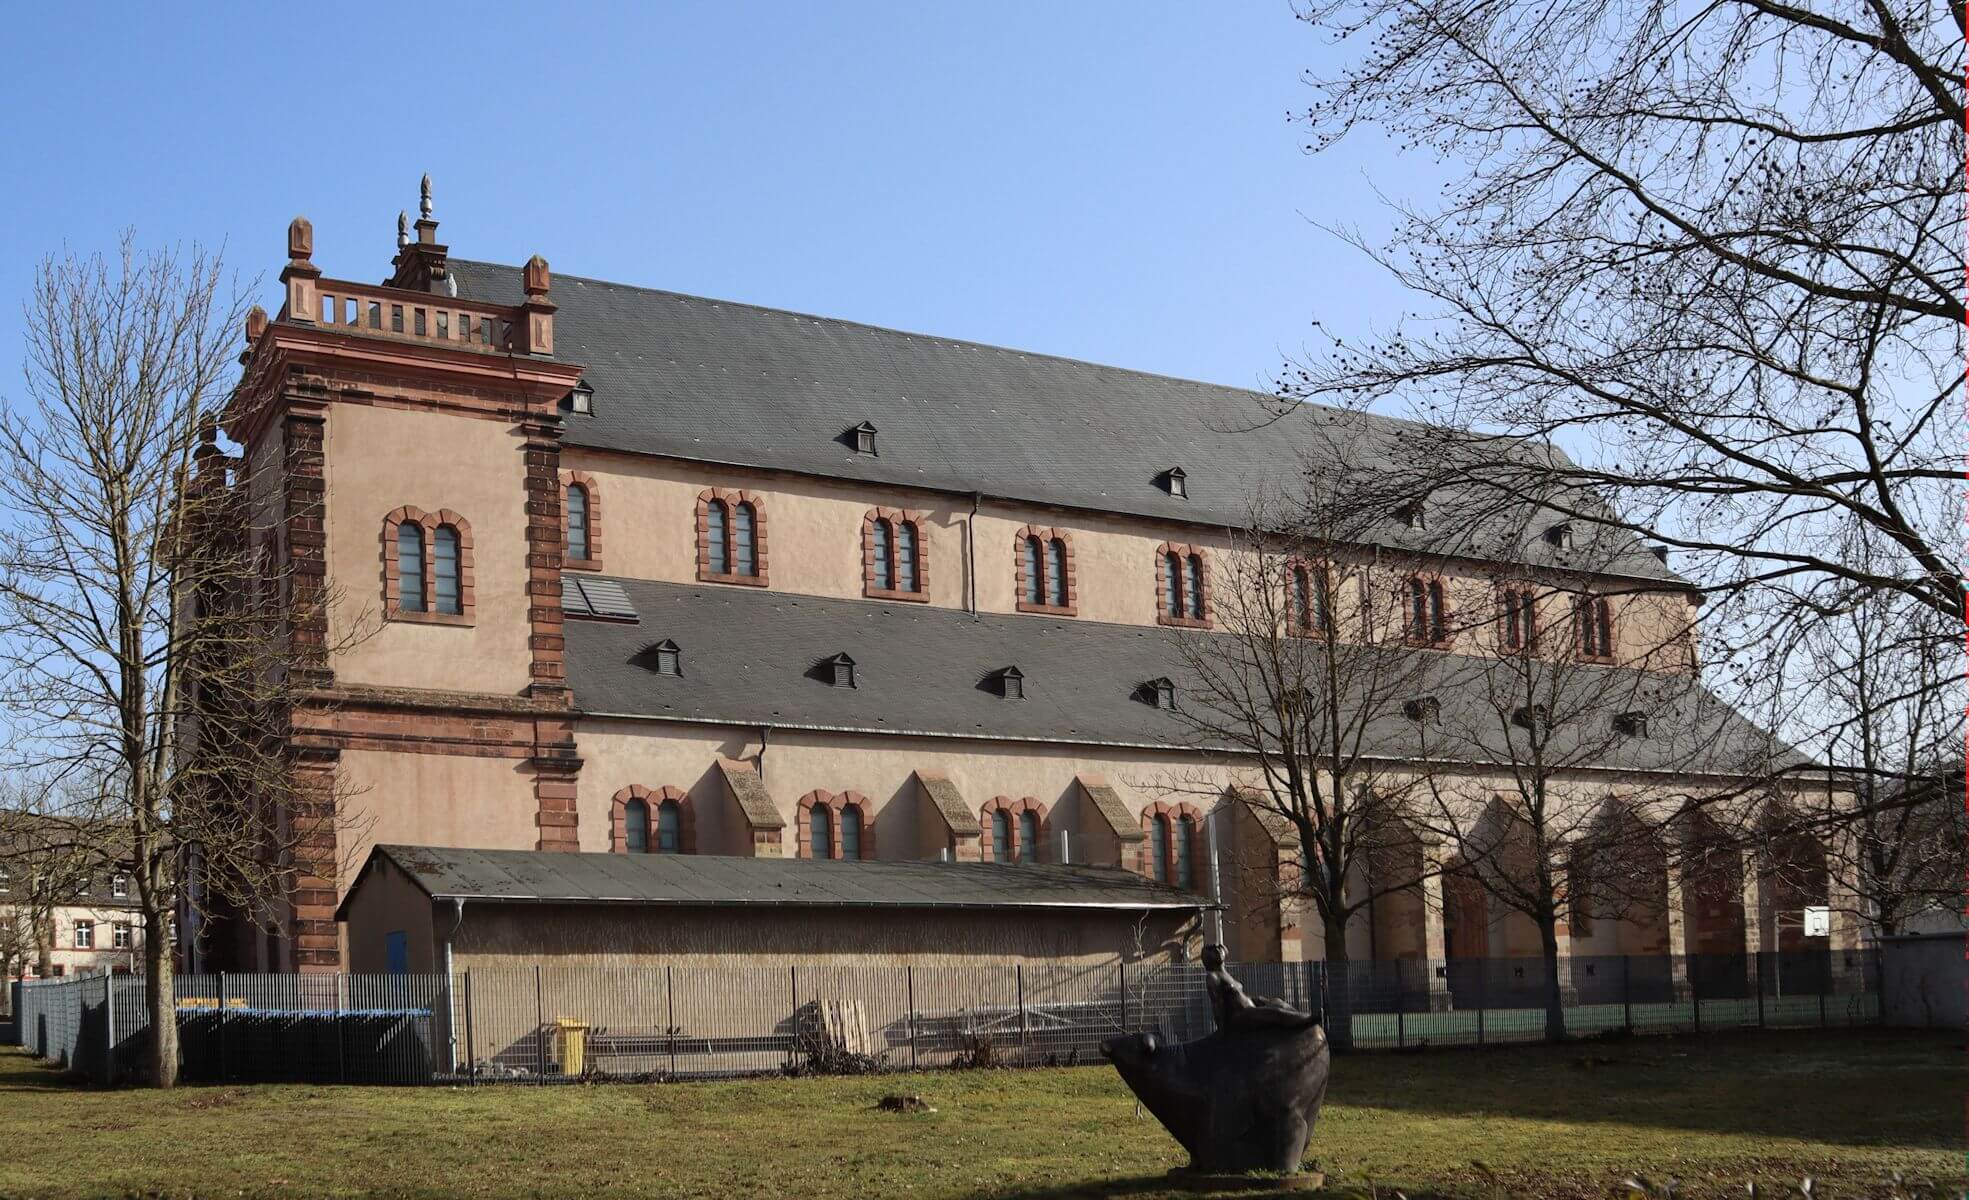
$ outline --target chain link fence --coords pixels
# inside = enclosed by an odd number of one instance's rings
[[[794,964],[775,966],[528,967],[431,975],[191,975],[175,979],[175,1006],[185,1080],[389,1083],[671,1079],[808,1071],[833,1073],[980,1066],[1070,1065],[1100,1061],[1099,1044],[1114,1034],[1152,1030],[1175,1042],[1204,1037],[1213,1028],[1202,968],[1192,965],[1013,965],[922,967]],[[1791,954],[1569,957],[1556,960],[1559,1012],[1568,1036],[1879,1024],[1879,966],[1873,950]],[[1543,958],[1231,965],[1247,992],[1324,1012],[1329,1029],[1362,1050],[1537,1041],[1545,1036],[1552,984]],[[95,976],[23,985],[18,1037],[32,1054],[100,1083],[130,1080],[141,1071],[148,1024],[141,976]]]

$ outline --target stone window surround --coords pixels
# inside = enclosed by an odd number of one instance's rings
[[[980,859],[986,863],[994,862],[993,815],[1001,811],[1007,813],[1011,842],[1009,862],[1016,864],[1023,861],[1020,856],[1024,848],[1020,826],[1020,816],[1028,811],[1037,815],[1039,844],[1035,851],[1034,862],[1043,862],[1047,860],[1046,849],[1052,831],[1049,812],[1046,806],[1034,797],[1027,796],[1016,800],[998,794],[980,808]]]
[[[1599,663],[1613,663],[1617,660],[1614,648],[1616,631],[1611,600],[1606,596],[1588,593],[1576,595],[1573,606],[1574,645],[1580,661]],[[1599,620],[1600,632],[1604,634],[1604,643],[1597,652],[1589,647],[1589,631],[1587,622],[1596,616]]]
[[[1448,650],[1455,640],[1451,626],[1453,615],[1448,578],[1439,573],[1427,570],[1411,572],[1403,578],[1401,592],[1402,632],[1403,642],[1413,648]],[[1416,625],[1413,603],[1414,589],[1420,584],[1426,601],[1434,588],[1441,598],[1439,620],[1425,622],[1421,628]],[[1440,625],[1440,637],[1431,637],[1428,626],[1432,623]]]
[[[1017,531],[1014,541],[1015,587],[1015,604],[1017,612],[1064,616],[1077,616],[1077,575],[1072,534],[1068,530],[1027,524]],[[1066,574],[1066,604],[1062,606],[1049,603],[1054,592],[1050,575],[1050,549],[1053,541],[1062,543]],[[1042,573],[1040,595],[1047,600],[1035,604],[1027,599],[1028,581],[1025,564],[1027,542],[1035,537],[1040,541],[1039,569]]]
[[[861,832],[858,861],[870,861],[876,858],[873,805],[865,796],[852,790],[837,794],[816,788],[802,796],[798,802],[796,858],[812,859],[811,834],[811,813],[816,807],[828,809],[831,846],[830,858],[838,862],[842,857],[842,813],[849,805],[857,808],[861,818]]]
[[[587,499],[587,514],[588,558],[577,559],[569,555],[564,557],[564,567],[568,569],[598,571],[603,570],[601,534],[599,486],[591,475],[581,470],[562,470],[559,475],[564,498],[561,508],[561,527],[564,556],[568,545],[568,510],[565,500],[566,491],[577,485],[585,490]]]
[[[1288,590],[1286,607],[1288,631],[1297,636],[1322,638],[1326,636],[1324,623],[1316,619],[1320,603],[1319,580],[1324,579],[1326,583],[1326,604],[1330,609],[1333,604],[1332,563],[1326,560],[1300,555],[1292,555],[1287,558],[1286,585]],[[1300,572],[1306,572],[1308,588],[1308,605],[1303,622],[1293,618],[1297,603],[1297,578]],[[1335,615],[1336,628],[1339,621]]]
[[[1538,596],[1535,588],[1524,585],[1507,585],[1499,589],[1499,621],[1497,644],[1503,653],[1515,655],[1531,655],[1537,652],[1541,632],[1537,602]],[[1511,622],[1515,613],[1522,618],[1523,624],[1519,631],[1519,644],[1513,647],[1509,642]]]
[[[447,508],[430,514],[411,506],[401,506],[385,517],[381,533],[385,620],[405,622],[470,626],[474,623],[475,600],[473,539],[469,523],[459,514]],[[398,531],[407,523],[422,528],[424,563],[424,612],[403,611],[399,604],[400,571],[397,556]],[[433,545],[436,529],[448,525],[458,533],[460,610],[457,614],[436,612]]]
[[[641,800],[647,805],[648,825],[646,834],[648,853],[658,853],[658,809],[662,802],[676,802],[679,812],[678,854],[696,854],[694,812],[688,793],[668,784],[653,790],[642,785],[630,785],[617,791],[611,801],[610,853],[628,853],[626,807],[631,800]]]
[[[1176,839],[1176,822],[1186,822],[1192,827],[1191,881],[1180,881],[1158,878],[1152,858],[1153,836],[1146,838],[1140,843],[1138,873],[1185,890],[1196,891],[1201,880],[1197,878],[1202,869],[1201,857],[1204,853],[1204,814],[1188,801],[1171,804],[1165,801],[1158,801],[1143,808],[1140,815],[1141,827],[1145,833],[1151,833],[1155,821],[1166,822],[1167,843],[1171,874],[1176,871],[1179,860]]]
[[[711,487],[699,491],[696,504],[696,541],[697,577],[699,581],[758,587],[768,586],[768,524],[766,507],[759,493],[744,489],[733,490]],[[727,566],[736,567],[736,509],[740,503],[751,505],[754,517],[754,554],[757,575],[742,575],[734,572],[718,573],[710,571],[709,506],[713,500],[724,502],[727,509],[725,528]]]
[[[1164,626],[1205,629],[1211,628],[1214,610],[1209,556],[1206,548],[1190,544],[1165,542],[1158,546],[1156,554],[1157,600],[1157,623]],[[1200,614],[1190,614],[1189,572],[1193,560],[1201,571],[1202,610]],[[1172,586],[1179,589],[1184,616],[1171,616],[1169,610]],[[1178,577],[1170,580],[1169,557],[1172,553],[1179,558]]]
[[[862,524],[863,595],[868,598],[925,603],[929,602],[929,568],[930,556],[926,531],[926,514],[920,511],[877,506],[865,513]],[[892,557],[898,555],[899,528],[906,524],[913,528],[916,554],[915,575],[916,589],[880,588],[876,583],[875,526],[882,519],[891,525],[890,548]],[[900,561],[898,556],[890,571],[892,580],[900,580]]]

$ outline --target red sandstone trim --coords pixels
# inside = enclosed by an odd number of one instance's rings
[[[1015,571],[1015,606],[1017,612],[1062,616],[1077,616],[1077,576],[1074,547],[1071,533],[1064,529],[1041,527],[1028,524],[1016,533],[1013,548]],[[1066,605],[1060,606],[1049,602],[1054,593],[1053,581],[1050,576],[1050,549],[1053,541],[1062,543],[1066,574]],[[1029,540],[1034,538],[1040,541],[1039,568],[1042,577],[1039,592],[1044,602],[1034,603],[1027,599],[1029,583],[1025,567],[1026,547]]]
[[[475,606],[475,559],[470,525],[462,516],[447,508],[432,515],[409,505],[394,510],[384,518],[381,537],[383,562],[384,614],[386,620],[445,625],[473,625]],[[443,526],[451,526],[458,534],[460,612],[455,614],[435,611],[435,575],[433,551],[436,531]],[[422,554],[424,563],[423,594],[424,612],[402,611],[399,594],[400,572],[396,545],[401,527],[407,523],[421,528]]]
[[[659,853],[659,810],[662,803],[674,802],[679,810],[678,854],[696,854],[695,829],[695,814],[688,793],[668,784],[654,790],[641,785],[630,785],[616,792],[611,801],[611,853],[627,853],[626,805],[632,800],[642,800],[646,806],[646,844],[649,853]]]
[[[1403,641],[1412,648],[1445,650],[1452,647],[1455,639],[1452,624],[1454,613],[1448,579],[1435,571],[1414,571],[1403,578],[1400,595]],[[1431,638],[1427,620],[1419,629],[1416,624],[1413,603],[1413,586],[1419,582],[1423,587],[1426,598],[1432,585],[1440,588],[1442,597],[1441,627],[1442,631],[1440,638]]]
[[[1617,662],[1617,655],[1613,649],[1617,632],[1612,603],[1607,597],[1586,593],[1575,595],[1573,606],[1573,649],[1578,661],[1592,663],[1611,664]],[[1605,612],[1606,648],[1604,652],[1594,653],[1587,650],[1587,622],[1596,618],[1603,607]]]
[[[591,475],[582,470],[561,470],[560,477],[563,495],[571,487],[581,487],[586,492],[588,520],[588,557],[577,559],[566,553],[568,545],[568,523],[566,505],[563,500],[561,524],[565,569],[599,571],[603,569],[601,533],[601,500],[599,486]]]
[[[1038,844],[1034,849],[1034,862],[1044,862],[1052,830],[1048,808],[1037,799],[1030,796],[1015,800],[1001,794],[986,802],[980,809],[981,833],[979,837],[980,858],[985,862],[996,862],[993,815],[1001,811],[1006,812],[1010,842],[1008,862],[1019,863],[1025,847],[1020,822],[1021,815],[1030,811],[1038,816]]]
[[[862,526],[862,557],[865,597],[879,599],[916,602],[929,602],[929,549],[923,512],[877,506],[864,515]],[[878,520],[890,523],[890,578],[900,580],[899,530],[904,524],[913,528],[916,558],[915,571],[916,588],[912,590],[877,587],[875,530]]]
[[[1320,600],[1320,582],[1324,580],[1328,606],[1332,606],[1335,601],[1332,576],[1332,564],[1325,560],[1299,555],[1288,556],[1286,568],[1286,598],[1287,632],[1293,636],[1326,638],[1326,631],[1318,615]],[[1297,595],[1298,575],[1303,572],[1307,578],[1307,604],[1303,617],[1295,619],[1294,610],[1298,602]],[[1334,616],[1336,626],[1339,617],[1335,611]]]
[[[876,858],[873,806],[866,797],[852,790],[837,795],[822,789],[816,789],[804,795],[798,800],[796,858],[812,859],[811,814],[817,807],[829,810],[830,858],[840,860],[843,856],[842,831],[842,814],[847,807],[856,807],[861,820],[859,860],[867,862]]]
[[[1164,626],[1205,629],[1211,628],[1214,609],[1211,584],[1209,556],[1204,548],[1188,544],[1164,542],[1156,551],[1157,593],[1157,623]],[[1192,559],[1201,573],[1202,612],[1194,615],[1189,612],[1189,573],[1192,569]],[[1181,600],[1184,616],[1171,616],[1168,611],[1173,588]],[[1180,560],[1175,578],[1170,578],[1168,558],[1173,553]]]
[[[698,495],[696,507],[696,537],[697,577],[699,581],[758,587],[768,586],[768,554],[767,513],[761,495],[748,490],[727,490],[713,487],[702,490]],[[709,505],[713,500],[722,501],[727,509],[725,525],[725,561],[729,567],[737,566],[735,535],[737,505],[749,504],[754,514],[754,530],[756,575],[743,575],[733,572],[715,573],[710,570],[710,538],[708,518]]]
[[[1153,824],[1159,821],[1165,823],[1164,832],[1169,861],[1170,878],[1164,878],[1159,881],[1187,890],[1198,891],[1200,856],[1203,852],[1203,813],[1188,801],[1174,804],[1158,801],[1145,807],[1140,815],[1141,827],[1145,833],[1151,833]],[[1191,825],[1191,880],[1174,879],[1179,859],[1176,850],[1175,825],[1178,821]],[[1151,858],[1153,837],[1140,843],[1138,873],[1157,879],[1155,864]]]

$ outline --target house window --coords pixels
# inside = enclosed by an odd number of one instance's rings
[[[891,523],[886,519],[876,519],[873,528],[875,586],[877,590],[887,591],[895,589],[894,537]]]
[[[736,574],[746,577],[756,577],[758,573],[756,537],[756,511],[752,504],[743,501],[734,508],[733,523],[734,568]]]
[[[1444,583],[1437,577],[1413,576],[1407,582],[1407,635],[1410,642],[1417,645],[1442,646],[1448,643],[1447,618]]]
[[[1194,891],[1194,826],[1191,821],[1179,818],[1174,824],[1175,844],[1174,864],[1176,873],[1171,881],[1177,886]]]
[[[87,920],[79,920],[74,923],[72,940],[74,949],[94,949],[94,922]]]
[[[993,842],[993,861],[1000,863],[1012,863],[1014,850],[1011,814],[1002,808],[991,814]]]
[[[119,950],[127,950],[132,948],[132,926],[127,923],[115,923],[113,927],[113,948]]]
[[[927,573],[922,559],[920,517],[918,513],[889,509],[875,509],[864,517],[865,594],[882,598],[928,600]]]
[[[1158,815],[1150,819],[1150,858],[1153,877],[1166,883],[1171,877],[1170,822],[1166,816]]]
[[[591,558],[589,539],[589,492],[586,486],[574,483],[566,489],[567,548],[568,557],[573,560],[586,561]]]
[[[858,805],[849,804],[842,807],[840,815],[841,833],[841,858],[847,861],[858,861],[862,858],[861,850],[863,821],[862,811]]]
[[[1502,595],[1503,645],[1506,650],[1515,652],[1535,649],[1537,634],[1535,597],[1531,591],[1524,589],[1506,589]]]
[[[111,894],[113,898],[127,898],[129,893],[127,876],[119,873],[112,876],[111,883]]]
[[[424,585],[425,567],[423,530],[420,525],[407,522],[399,526],[397,534],[398,594],[398,607],[401,611],[415,613],[424,612]]]
[[[728,507],[723,500],[711,500],[707,507],[708,545],[708,572],[717,575],[730,574],[730,557],[728,533]]]
[[[1330,580],[1326,566],[1297,561],[1290,568],[1291,609],[1290,616],[1294,628],[1302,633],[1323,634],[1332,628],[1331,613]]]
[[[1580,650],[1583,657],[1595,659],[1610,659],[1614,656],[1613,631],[1610,601],[1603,597],[1582,597],[1578,602],[1576,613]]]
[[[1016,544],[1018,611],[1074,616],[1075,607],[1070,536],[1065,531],[1028,526],[1020,532]]]
[[[751,493],[708,488],[699,494],[697,512],[699,542],[698,577],[703,581],[763,586],[767,584],[767,540],[765,514],[758,497]]]
[[[1207,624],[1207,585],[1205,561],[1201,550],[1194,547],[1165,545],[1159,549],[1161,601],[1159,623],[1202,627]]]
[[[809,849],[811,857],[817,859],[831,859],[833,855],[833,846],[830,809],[820,804],[815,804],[809,808]]]
[[[681,852],[681,806],[674,800],[664,800],[657,807],[657,847],[660,852],[673,854]]]
[[[462,595],[460,585],[460,542],[458,529],[448,525],[441,525],[433,533],[433,587],[436,611],[442,614],[458,615],[462,613]]]
[[[631,799],[624,806],[624,847],[627,852],[634,854],[647,853],[649,849],[649,807],[646,801],[641,799]]]
[[[1028,810],[1019,814],[1018,860],[1023,863],[1037,863],[1040,838],[1040,823],[1039,816],[1036,812]]]

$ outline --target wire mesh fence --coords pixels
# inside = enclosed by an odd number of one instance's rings
[[[389,1083],[671,1079],[807,1071],[832,1073],[979,1066],[1069,1065],[1099,1061],[1103,1039],[1149,1029],[1174,1042],[1206,1036],[1213,1024],[1201,966],[1049,963],[933,967],[794,963],[756,966],[530,966],[433,975],[191,975],[173,980],[183,1077],[187,1080]],[[1552,1024],[1565,1036],[1876,1024],[1882,1011],[1874,951],[1842,950],[1767,954],[1232,964],[1247,993],[1322,1012],[1332,1035],[1362,1049],[1471,1045],[1541,1040]],[[23,985],[17,1036],[34,1055],[104,1083],[139,1074],[149,1031],[142,976],[91,976]]]

